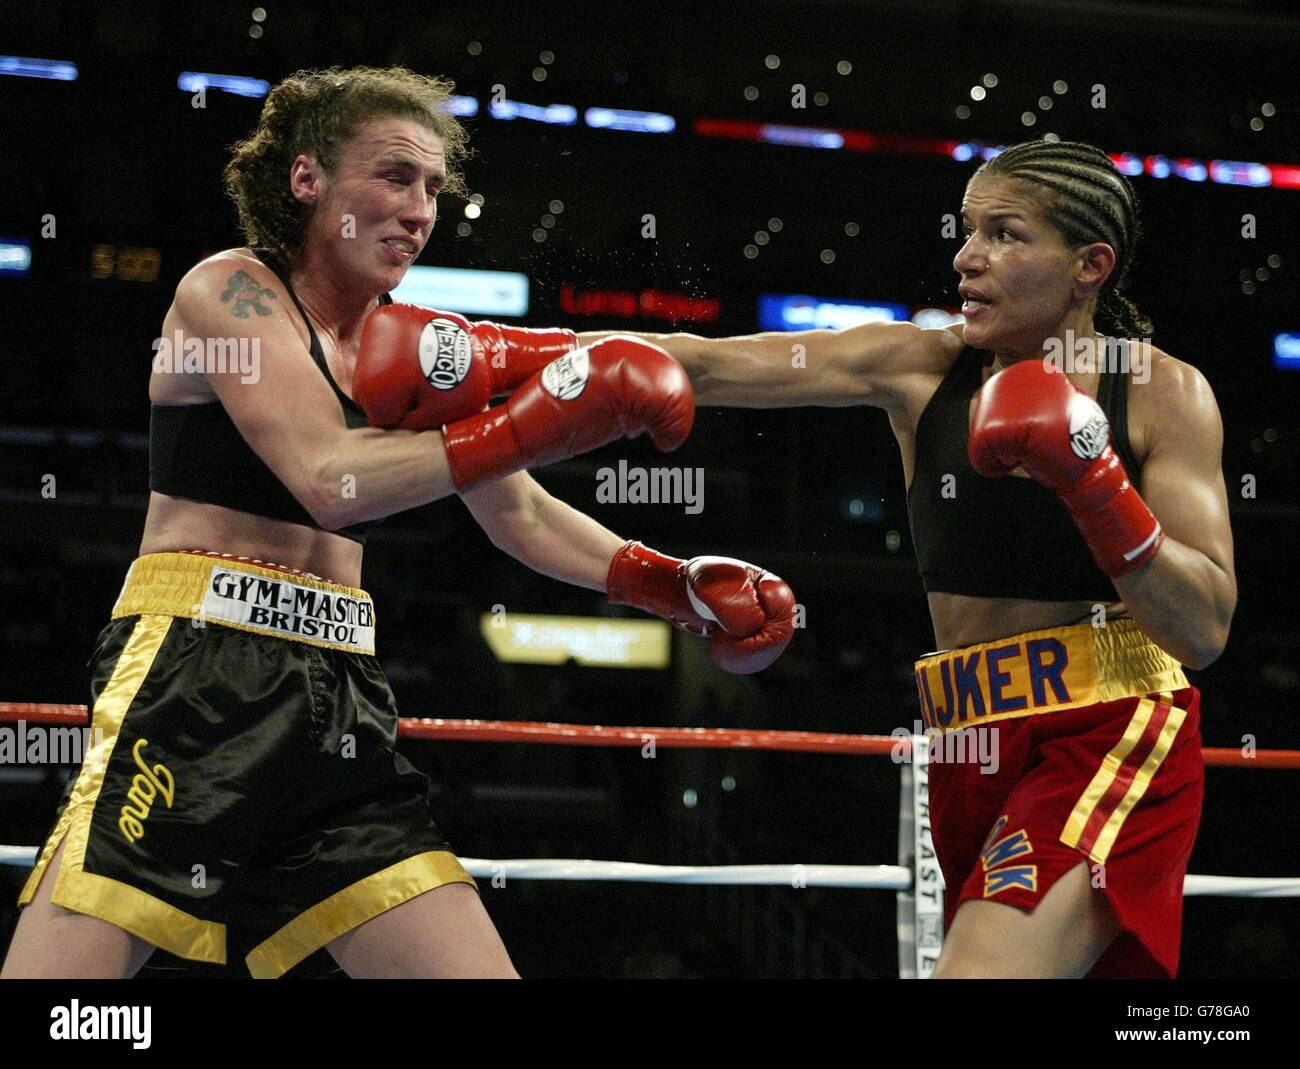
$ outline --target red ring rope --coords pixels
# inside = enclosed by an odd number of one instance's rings
[[[893,753],[897,747],[909,745],[908,740],[899,737],[796,731],[773,731],[719,728],[627,727],[463,719],[400,718],[399,734],[406,738],[603,746],[642,746],[652,739],[655,747],[694,749],[743,749],[879,756]],[[1236,748],[1204,747],[1203,754],[1206,765],[1219,767],[1300,769],[1300,750],[1257,750],[1249,757]],[[81,705],[0,702],[0,721],[15,720],[46,724],[86,725],[88,707]]]

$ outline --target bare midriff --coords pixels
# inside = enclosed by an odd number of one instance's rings
[[[363,546],[345,536],[293,523],[265,518],[211,504],[201,503],[152,492],[139,554],[201,550],[264,561],[307,573],[345,586],[360,587]]]
[[[995,640],[1018,634],[1089,621],[1099,616],[1097,605],[1104,605],[1105,619],[1112,620],[1126,615],[1122,602],[1062,601],[1039,601],[977,597],[945,593],[929,593],[927,597],[935,635],[936,650],[948,650]]]

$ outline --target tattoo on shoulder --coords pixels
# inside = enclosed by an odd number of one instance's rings
[[[236,317],[245,319],[249,318],[250,309],[259,316],[272,315],[272,310],[261,303],[263,298],[275,300],[276,296],[273,290],[262,286],[247,272],[239,269],[228,279],[226,288],[219,298],[224,303],[233,302],[232,313]]]

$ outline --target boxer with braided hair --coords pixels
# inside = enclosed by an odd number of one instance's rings
[[[941,736],[964,728],[980,734],[964,751],[998,755],[993,765],[934,763],[929,779],[934,842],[946,881],[948,934],[935,976],[1173,976],[1178,963],[1183,881],[1199,821],[1203,782],[1198,694],[1181,669],[1208,666],[1224,649],[1237,596],[1222,458],[1222,424],[1211,388],[1197,369],[1149,345],[1150,323],[1118,290],[1136,254],[1141,219],[1135,191],[1100,149],[1081,143],[1036,141],[1011,147],[979,168],[968,183],[963,206],[965,241],[955,258],[965,324],[937,331],[900,323],[710,340],[684,334],[646,336],[680,359],[703,405],[762,407],[865,404],[885,409],[899,444],[914,542],[939,651],[916,662],[917,697],[926,728]]]
[[[1118,290],[1129,274],[1142,233],[1138,199],[1129,181],[1100,149],[1085,143],[1034,141],[1016,145],[983,164],[975,175],[1016,179],[1035,184],[1050,193],[1047,205],[1049,218],[1071,244],[1082,245],[1098,240],[1107,242],[1116,252],[1116,266],[1097,295],[1096,320],[1099,327],[1117,336],[1142,337],[1155,333],[1152,323]]]

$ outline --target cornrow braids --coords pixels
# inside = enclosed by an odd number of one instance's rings
[[[1046,206],[1048,217],[1069,243],[1080,245],[1100,241],[1110,245],[1116,253],[1116,267],[1098,295],[1096,314],[1100,325],[1107,333],[1129,337],[1148,336],[1155,330],[1151,322],[1120,290],[1133,263],[1141,236],[1140,205],[1131,184],[1100,148],[1081,142],[1030,141],[1013,146],[982,165],[975,175],[1021,179],[1047,190]]]
[[[448,110],[453,84],[440,78],[417,74],[403,68],[337,68],[297,71],[271,89],[253,135],[235,145],[223,175],[226,190],[236,204],[240,227],[250,245],[264,245],[283,264],[302,248],[309,209],[294,198],[289,185],[289,167],[299,154],[314,156],[328,172],[335,168],[344,143],[367,121],[384,115],[415,120],[437,135],[443,143],[447,177],[443,190],[462,194],[466,189],[458,165],[467,157],[466,131]]]

